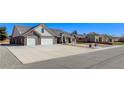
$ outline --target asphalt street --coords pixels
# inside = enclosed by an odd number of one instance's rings
[[[17,65],[21,65],[22,64],[10,51],[5,47],[0,46],[0,68],[10,68],[12,66]]]
[[[0,68],[5,68],[22,69],[123,69],[124,67],[124,47],[109,49],[99,51],[85,54],[80,54],[72,56],[60,58],[56,58],[56,59],[49,60],[33,63],[27,64],[23,64],[9,51],[4,47],[1,47],[0,50]],[[2,50],[2,54],[1,52]]]

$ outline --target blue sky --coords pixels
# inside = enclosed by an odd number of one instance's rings
[[[123,34],[124,34],[124,23],[45,23],[49,28],[53,28],[60,29],[64,30],[68,32],[73,32],[71,31],[77,30],[78,32],[78,33],[82,34],[84,33],[95,32],[103,34],[108,34],[112,35],[119,36]],[[30,27],[35,26],[39,24],[40,23],[0,23],[0,26],[5,26],[7,27],[7,31],[9,35],[11,35],[13,28],[14,25],[30,26],[32,26]]]

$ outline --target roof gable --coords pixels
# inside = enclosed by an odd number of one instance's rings
[[[22,34],[29,30],[30,28],[31,30],[31,27],[25,26],[16,26],[16,27],[20,34]]]
[[[39,25],[33,27],[29,29],[29,30],[24,33],[23,34],[23,35],[27,35],[29,33],[33,31],[34,32],[40,35],[40,33],[36,31],[37,29],[37,28],[41,27],[45,29],[46,31],[52,35],[53,35],[47,27],[43,24],[39,24]]]
[[[41,35],[42,36],[54,36],[46,29],[45,28],[45,27],[41,25],[38,26],[34,28],[33,27],[33,31]],[[42,33],[42,31],[43,31],[43,32]]]
[[[21,35],[30,29],[32,27],[24,26],[14,26],[13,33],[12,32],[12,37],[20,36]]]

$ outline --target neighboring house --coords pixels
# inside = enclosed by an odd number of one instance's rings
[[[87,34],[87,41],[91,43],[113,43],[113,41],[112,37],[105,34],[98,34],[94,32]]]
[[[99,34],[95,33],[96,32],[92,32],[88,34],[87,35],[87,42],[92,43],[99,42]]]
[[[85,35],[78,34],[74,36],[76,36],[76,41],[80,43],[83,42],[87,42],[87,38],[86,35]]]
[[[124,42],[124,36],[120,37],[118,41],[120,42]]]
[[[120,39],[120,37],[112,37],[114,42],[118,42]]]
[[[14,26],[13,32],[11,37],[10,42],[11,44],[22,45],[29,45],[27,46],[34,45],[47,45],[60,44],[75,43],[76,43],[76,38],[72,35],[71,34],[61,30],[57,29],[51,29],[44,25],[44,24],[40,24],[34,27],[20,26]]]
[[[112,36],[106,35],[107,34],[102,34],[99,36],[100,40],[99,42],[104,43],[113,43],[114,42]]]

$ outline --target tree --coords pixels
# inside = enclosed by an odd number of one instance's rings
[[[100,35],[94,32],[92,32],[86,35],[88,36],[86,37],[91,38],[95,38],[93,37],[98,36]]]
[[[71,33],[74,35],[77,35],[78,34],[77,30],[75,30]]]
[[[0,27],[0,39],[1,41],[7,39],[8,36],[6,31],[6,27]]]
[[[87,36],[87,34],[85,33],[83,33],[83,36]]]

